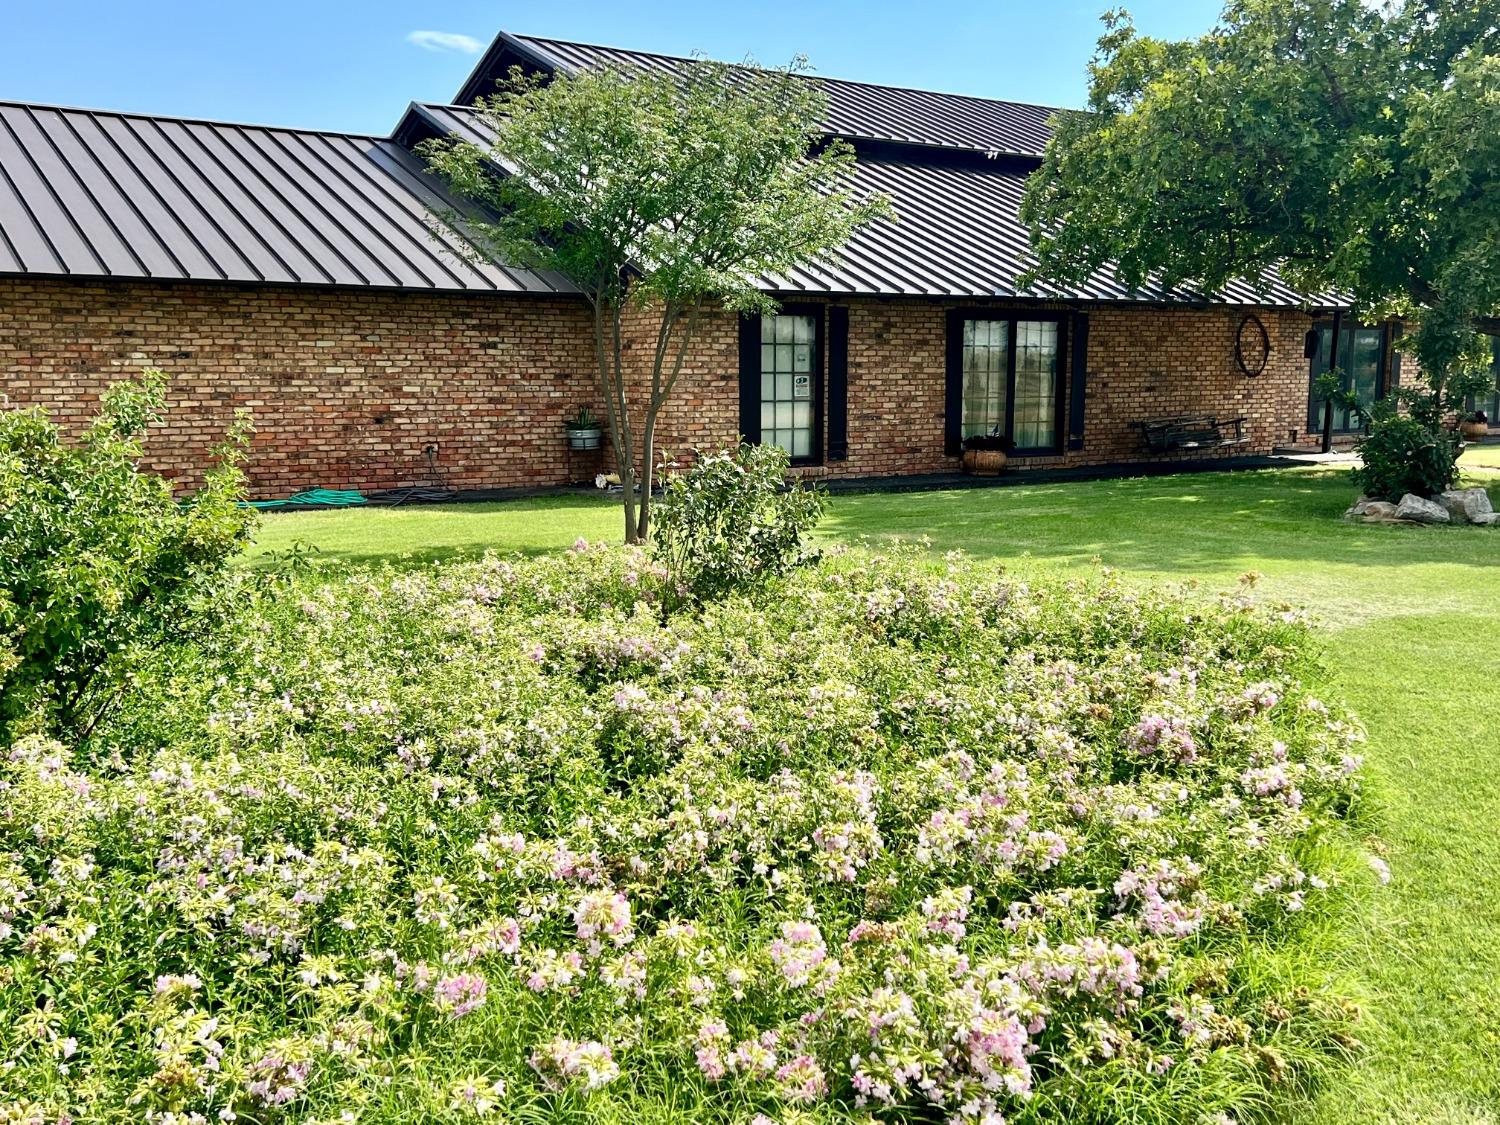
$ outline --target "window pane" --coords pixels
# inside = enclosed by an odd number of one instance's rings
[[[1054,321],[1019,321],[1016,326],[1016,362],[1014,422],[1012,436],[1015,446],[1022,449],[1052,447],[1056,441],[1058,326]]]
[[[1310,385],[1320,375],[1334,367],[1340,373],[1340,385],[1345,392],[1352,392],[1363,407],[1368,408],[1382,395],[1385,331],[1379,327],[1341,326],[1335,353],[1331,324],[1317,326],[1318,353],[1311,362]],[[1333,410],[1333,428],[1337,433],[1360,429],[1361,421],[1358,411],[1340,407]],[[1308,414],[1308,432],[1319,435],[1323,430],[1325,403],[1310,391]]]
[[[1331,354],[1332,330],[1328,324],[1317,328],[1317,354],[1312,360],[1313,369],[1312,374],[1313,378],[1329,369]],[[1310,433],[1321,432],[1323,421],[1323,402],[1310,394],[1308,428]],[[1335,425],[1339,425],[1336,418]]]
[[[964,438],[1004,430],[1006,416],[1009,321],[965,320],[964,327],[961,410],[961,434]]]
[[[1496,390],[1490,397],[1486,407],[1489,423],[1492,427],[1500,424],[1500,336],[1492,337],[1492,370],[1494,377],[1493,384]]]
[[[1345,367],[1348,372],[1351,387],[1361,405],[1367,408],[1374,403],[1378,395],[1378,386],[1383,344],[1383,329],[1358,329],[1353,334],[1352,346]]]
[[[761,348],[762,442],[779,446],[796,457],[810,457],[814,448],[813,405],[817,391],[814,377],[817,322],[812,316],[779,315],[762,318],[762,340],[773,341]]]

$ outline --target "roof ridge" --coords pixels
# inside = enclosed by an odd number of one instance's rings
[[[921,94],[1060,112],[1087,112],[1077,108],[1005,98],[996,98],[983,95],[838,77],[813,72],[801,74],[797,76],[827,82],[835,82],[843,85]],[[513,38],[532,44],[559,44],[682,62],[699,61],[690,55],[682,55],[566,39],[510,32]],[[747,66],[752,64],[714,60],[729,66]]]
[[[4,98],[0,98],[0,105],[25,109],[114,117],[218,126],[241,129],[343,137],[384,141],[389,140],[388,135],[355,131],[269,124],[182,115],[111,109]]]

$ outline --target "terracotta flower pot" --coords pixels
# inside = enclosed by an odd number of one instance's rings
[[[1477,441],[1485,439],[1488,435],[1489,431],[1488,423],[1471,421],[1461,422],[1459,428],[1461,436],[1467,441]]]
[[[998,476],[1004,469],[1008,459],[1005,452],[998,450],[965,449],[963,456],[963,465],[966,472],[973,475],[986,476]]]

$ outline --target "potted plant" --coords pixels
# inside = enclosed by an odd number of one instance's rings
[[[570,449],[577,450],[598,450],[602,443],[602,428],[590,409],[586,405],[572,418],[565,420],[564,425]]]
[[[1465,414],[1461,417],[1459,427],[1461,436],[1467,441],[1478,441],[1487,437],[1489,430],[1489,422],[1486,412],[1482,410],[1475,410]]]
[[[983,476],[998,476],[1004,469],[1007,462],[1007,451],[1010,445],[1009,439],[995,431],[987,434],[973,435],[963,440],[963,468],[969,474]]]

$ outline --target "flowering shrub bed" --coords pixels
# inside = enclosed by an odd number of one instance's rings
[[[1354,1012],[1318,955],[1354,892],[1373,880],[1357,844],[1358,727],[1307,692],[1307,635],[1291,615],[1141,593],[1107,578],[1064,586],[905,556],[833,558],[762,595],[676,616],[660,612],[661,576],[643,554],[583,546],[563,557],[313,579],[245,580],[238,623],[198,647],[164,651],[121,710],[82,747],[22,739],[0,770],[0,1122],[647,1121],[1251,1121],[1270,1113],[1353,1045]]]

